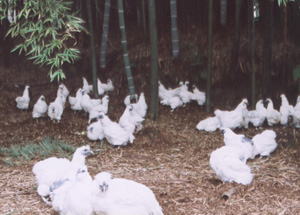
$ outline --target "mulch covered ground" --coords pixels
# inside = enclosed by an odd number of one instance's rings
[[[248,187],[234,183],[223,183],[218,180],[209,166],[209,156],[212,151],[223,145],[223,138],[220,132],[209,133],[197,131],[195,127],[199,120],[203,119],[209,115],[204,111],[204,107],[200,107],[193,103],[172,112],[166,107],[159,106],[159,120],[153,121],[148,118],[145,120],[143,130],[137,134],[134,143],[128,147],[116,148],[111,147],[107,142],[102,143],[89,141],[84,133],[87,125],[87,117],[82,113],[74,113],[67,107],[60,123],[56,124],[47,119],[33,120],[29,111],[16,110],[14,98],[22,93],[23,86],[17,87],[21,84],[31,84],[32,105],[40,94],[44,94],[48,103],[54,99],[58,84],[48,83],[44,73],[24,71],[24,75],[15,69],[8,70],[0,67],[1,71],[0,102],[0,145],[23,144],[40,141],[47,136],[64,141],[75,146],[90,144],[94,150],[100,149],[99,153],[86,161],[92,176],[101,171],[109,171],[116,177],[122,177],[134,180],[150,187],[154,192],[164,210],[164,215],[237,214],[278,214],[295,215],[300,213],[300,131],[292,128],[286,128],[279,126],[274,128],[277,134],[278,149],[268,158],[258,158],[248,162],[255,176],[253,181]],[[55,214],[52,209],[44,204],[37,194],[34,177],[31,171],[32,165],[40,159],[36,158],[35,160],[19,162],[17,166],[9,166],[3,162],[0,163],[0,215],[14,215]],[[125,85],[124,90],[119,86],[110,96],[109,116],[116,121],[124,110],[123,99],[127,90]],[[71,91],[71,95],[75,95],[75,89],[81,85],[81,76],[66,80],[66,85]],[[236,131],[251,137],[262,131],[251,128]],[[234,192],[228,199],[222,197],[223,193],[230,190]],[[237,103],[233,100],[232,107]],[[145,99],[149,102],[149,97]]]

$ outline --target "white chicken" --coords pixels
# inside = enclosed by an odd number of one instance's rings
[[[98,119],[97,121],[92,123],[89,126],[88,124],[87,131],[87,135],[88,139],[92,140],[93,141],[100,140],[100,141],[104,139],[104,133],[102,125],[100,121]]]
[[[184,104],[187,104],[188,103],[193,99],[194,95],[193,93],[188,90],[188,86],[189,82],[187,81],[183,82],[185,83],[181,82],[179,83],[180,87],[179,85],[178,95]]]
[[[246,137],[242,134],[237,134],[234,132],[229,128],[221,128],[221,130],[224,135],[224,144],[227,146],[232,146],[238,148],[240,151],[240,160],[246,163],[248,159],[253,157],[253,153],[254,147],[253,149],[253,144],[252,140]]]
[[[205,119],[200,121],[197,125],[196,128],[199,130],[204,130],[208,132],[212,132],[217,130],[221,125],[219,120],[216,116],[214,117],[209,117]]]
[[[130,105],[127,105],[122,115],[119,120],[119,125],[129,133],[132,134],[136,131],[137,131],[141,130],[142,126],[142,123],[144,120],[136,111],[133,106],[133,105],[128,104]]]
[[[26,85],[23,92],[22,96],[17,97],[15,100],[17,104],[16,105],[17,108],[23,110],[27,110],[29,107],[30,99],[29,94],[29,90],[30,86]]]
[[[211,153],[209,163],[211,167],[214,171],[218,177],[220,179],[224,182],[235,182],[240,184],[247,185],[251,183],[253,179],[253,175],[249,166],[245,163],[241,157],[243,158],[243,150],[242,152],[239,148],[232,146],[224,146],[222,147],[217,149]]]
[[[95,106],[94,106],[90,109],[88,113],[89,113],[89,119],[88,123],[90,123],[92,119],[97,118],[97,117],[99,114],[101,112],[105,114],[107,114],[108,110],[109,101],[109,97],[110,96],[106,95],[101,99],[101,104],[99,104]]]
[[[147,111],[148,107],[146,102],[144,93],[142,92],[139,97],[138,101],[135,103],[131,103],[130,100],[130,95],[126,96],[124,100],[124,103],[127,107],[130,103],[131,104],[136,112],[143,118],[146,116]]]
[[[198,104],[199,106],[204,105],[205,101],[206,101],[206,97],[205,93],[201,91],[195,86],[194,85],[193,91],[192,100],[195,100]]]
[[[169,106],[171,107],[171,111],[173,111],[177,108],[183,106],[184,104],[180,97],[178,96],[174,96],[172,97],[167,97],[167,98],[160,101],[161,104],[164,105]]]
[[[64,109],[64,105],[63,96],[57,96],[54,102],[51,102],[48,107],[48,115],[51,120],[57,120],[55,121],[60,122],[62,114],[63,114]]]
[[[102,83],[100,79],[99,78],[97,79],[98,93],[99,95],[103,95],[105,92],[109,91],[113,91],[114,89],[113,83],[112,83],[111,79],[108,79],[107,83]]]
[[[57,97],[61,97],[62,103],[64,108],[68,95],[69,95],[69,91],[66,86],[62,83],[61,83],[58,88],[57,93]]]
[[[81,106],[85,112],[89,113],[92,109],[94,107],[101,104],[101,99],[91,99],[89,95],[83,91],[82,93],[83,93],[80,103]]]
[[[266,116],[267,122],[269,126],[272,126],[277,124],[281,122],[280,121],[281,117],[280,112],[279,113],[276,109],[275,111],[272,100],[269,98],[265,100],[268,102]]]
[[[83,83],[82,90],[86,92],[86,93],[90,93],[93,89],[93,85],[89,85],[88,81],[87,80],[85,77],[82,77]]]
[[[39,118],[45,116],[46,112],[47,114],[48,107],[47,102],[46,104],[45,98],[42,94],[34,105],[32,113],[32,117],[35,118]]]
[[[166,89],[164,85],[159,81],[159,90],[158,95],[159,93],[159,98],[162,100],[168,100],[173,97],[178,97],[179,91],[180,89],[179,88],[171,89]]]
[[[249,123],[250,122],[254,127],[258,127],[262,126],[266,118],[266,114],[267,110],[264,106],[263,101],[261,98],[256,104],[256,109],[251,111],[248,111],[246,119],[247,122],[245,123]]]
[[[51,198],[53,199],[52,204],[53,209],[61,215],[91,215],[93,214],[92,193],[93,192],[91,184],[92,184],[92,178],[89,174],[86,166],[78,168],[74,178],[65,182],[64,184],[57,189],[52,192]]]
[[[163,211],[156,198],[152,190],[144,185],[131,180],[120,178],[109,178],[109,174],[98,173],[95,177],[94,181],[95,185],[95,190],[99,190],[94,196],[93,204],[95,212],[100,213],[107,215],[163,215]]]
[[[233,129],[244,126],[247,112],[247,107],[248,101],[247,99],[243,99],[241,103],[232,111],[224,111],[217,109],[214,112],[214,113],[218,118],[221,123],[221,126],[225,128],[229,128]]]
[[[257,155],[264,156],[268,156],[276,149],[278,144],[277,143],[275,139],[276,137],[276,133],[272,130],[266,130],[261,133],[254,136],[252,139],[254,146],[254,151],[253,158]]]
[[[293,120],[293,124],[296,128],[300,128],[300,96],[298,96],[296,105],[295,106],[293,109],[292,114]]]
[[[283,125],[287,126],[288,125],[289,117],[290,116],[292,115],[293,110],[293,106],[290,105],[285,95],[283,94],[280,95],[281,99],[281,105],[279,110],[280,114],[280,124]]]
[[[49,199],[50,193],[54,190],[53,186],[55,186],[55,183],[60,185],[67,180],[71,180],[75,177],[76,173],[79,168],[85,167],[85,158],[93,153],[89,146],[88,145],[77,148],[73,155],[71,162],[68,159],[64,158],[51,157],[38,162],[34,165],[32,170],[35,176],[38,186],[38,193],[47,204],[51,204],[51,199]]]
[[[117,123],[112,121],[111,121],[109,117],[102,113],[100,113],[98,117],[100,120],[102,124],[103,129],[105,138],[106,138],[109,143],[114,146],[125,146],[129,143],[127,142],[133,143],[134,139],[134,135],[128,132]]]
[[[82,94],[83,90],[80,88],[76,91],[76,95],[75,97],[69,96],[68,98],[70,105],[71,109],[76,111],[80,111],[82,110],[81,103],[82,96],[83,92]]]

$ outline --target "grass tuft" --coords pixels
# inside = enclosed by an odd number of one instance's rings
[[[46,137],[39,143],[31,143],[24,145],[13,145],[9,147],[0,147],[0,155],[4,157],[2,160],[4,163],[11,166],[16,162],[13,161],[22,160],[31,160],[37,157],[42,158],[55,154],[64,155],[64,157],[66,153],[69,154],[73,153],[76,149],[74,147],[62,141],[56,140],[50,137]]]

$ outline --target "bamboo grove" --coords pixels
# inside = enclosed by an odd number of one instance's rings
[[[81,32],[88,33],[89,40],[90,60],[94,89],[97,89],[97,73],[107,68],[109,57],[107,53],[110,34],[118,30],[123,59],[124,73],[127,79],[128,91],[132,99],[136,93],[135,81],[133,77],[127,38],[128,26],[137,25],[150,47],[151,55],[151,80],[149,84],[151,91],[151,113],[154,120],[158,115],[158,92],[159,68],[158,33],[166,28],[170,30],[170,53],[175,61],[182,59],[181,48],[181,27],[189,28],[191,20],[195,23],[205,23],[199,28],[205,28],[207,35],[207,50],[202,50],[207,57],[206,84],[207,103],[206,110],[211,111],[211,80],[213,76],[213,40],[216,29],[217,23],[224,27],[231,25],[234,29],[232,53],[229,67],[231,71],[228,76],[233,76],[239,68],[240,49],[241,43],[240,35],[242,22],[240,18],[246,15],[249,43],[249,61],[251,73],[251,103],[254,104],[257,96],[256,57],[256,24],[260,18],[260,10],[263,4],[265,16],[267,32],[264,37],[264,57],[263,61],[264,71],[272,71],[272,60],[275,16],[274,11],[275,4],[282,11],[285,39],[287,44],[288,31],[286,22],[287,12],[287,6],[299,9],[300,1],[278,0],[251,0],[247,1],[239,0],[232,1],[226,0],[207,0],[203,1],[195,0],[184,1],[170,0],[157,1],[153,0],[64,0],[47,0],[43,1],[35,0],[0,0],[0,15],[1,25],[8,25],[6,36],[17,38],[19,42],[12,51],[24,52],[27,57],[35,63],[48,67],[51,80],[60,80],[66,78],[64,65],[72,63],[80,57],[80,50],[77,46],[77,35]],[[268,82],[264,90],[270,89],[270,72],[264,72],[264,79]],[[300,76],[300,69],[295,69],[294,76],[299,82]],[[233,18],[229,15],[234,14]]]

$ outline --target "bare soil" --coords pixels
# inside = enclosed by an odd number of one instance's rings
[[[32,120],[30,111],[21,111],[16,109],[14,98],[22,93],[24,84],[30,84],[32,98],[31,107],[40,95],[44,94],[48,103],[53,100],[56,95],[57,83],[49,83],[45,74],[35,67],[30,71],[24,71],[29,68],[16,65],[9,68],[1,68],[0,92],[0,146],[8,146],[14,144],[25,144],[31,142],[38,142],[47,136],[62,140],[75,146],[90,144],[93,149],[100,149],[99,153],[86,161],[92,176],[101,171],[109,171],[116,177],[122,177],[134,180],[148,186],[153,190],[163,209],[165,215],[189,215],[212,214],[217,215],[236,214],[280,214],[293,215],[300,214],[300,131],[292,128],[278,126],[273,128],[277,134],[278,149],[268,158],[258,158],[248,162],[255,176],[253,181],[248,187],[234,183],[223,183],[217,179],[208,162],[210,153],[217,148],[223,145],[222,133],[218,132],[209,133],[197,131],[195,127],[200,120],[210,115],[204,111],[204,107],[200,107],[193,103],[172,112],[167,107],[159,106],[159,117],[157,121],[152,121],[149,117],[145,120],[143,129],[136,135],[136,139],[132,145],[120,148],[113,148],[106,142],[102,143],[89,141],[84,133],[87,126],[87,116],[82,113],[74,113],[67,106],[60,123],[54,123],[47,119]],[[12,167],[0,162],[0,214],[7,215],[16,215],[55,214],[51,208],[45,205],[36,193],[36,185],[31,169],[34,163],[41,159],[37,157],[31,161],[23,161]],[[115,84],[116,90],[110,94],[109,116],[115,121],[119,118],[124,108],[123,101],[127,91],[125,79],[119,79],[112,77]],[[81,70],[77,76],[71,76],[65,83],[74,96],[75,89],[81,86],[81,78],[85,73]],[[252,137],[267,127],[258,130],[251,128],[236,131]],[[222,194],[233,187],[235,192],[228,200],[222,198]],[[233,98],[234,91],[223,96],[223,100]],[[149,105],[150,100],[148,91],[145,97]],[[236,104],[236,100],[231,100],[231,108]]]

